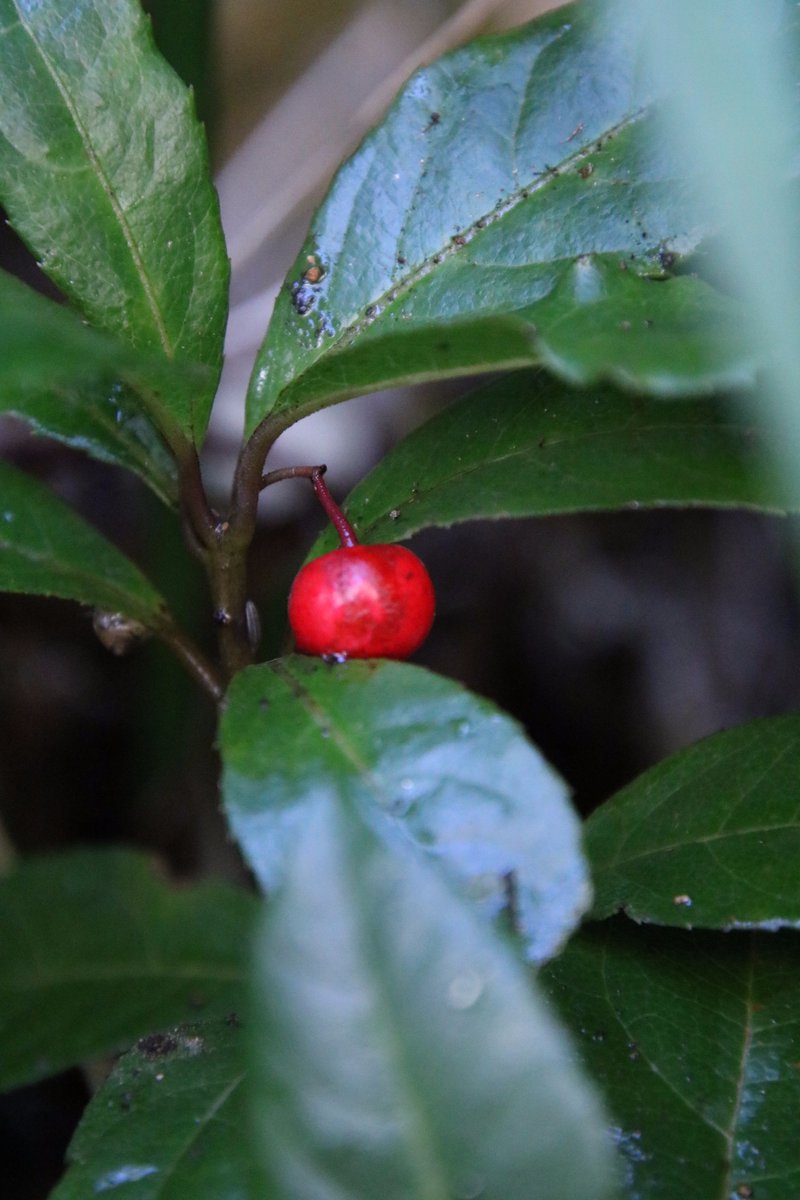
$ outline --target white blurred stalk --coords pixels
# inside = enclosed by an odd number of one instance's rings
[[[658,89],[672,98],[665,108],[666,134],[673,138],[689,169],[700,177],[702,197],[724,232],[719,265],[746,306],[748,332],[770,366],[756,401],[777,432],[773,445],[776,468],[783,474],[789,493],[796,499],[800,493],[800,223],[787,186],[797,141],[799,88],[788,60],[786,41],[779,36],[780,17],[793,7],[778,0],[621,0],[639,4],[648,23],[643,42],[646,69],[650,71]]]

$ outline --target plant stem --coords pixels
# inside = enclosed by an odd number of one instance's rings
[[[202,557],[203,551],[212,545],[218,521],[208,503],[202,479],[198,457],[194,446],[186,442],[175,450],[179,468],[180,496],[184,528],[190,547],[197,556]]]
[[[247,596],[247,556],[256,528],[258,500],[262,486],[293,475],[310,475],[315,468],[271,472],[262,478],[263,463],[276,438],[298,418],[295,412],[266,417],[242,447],[235,471],[229,515],[223,520],[208,505],[196,453],[187,442],[174,448],[179,466],[181,498],[187,542],[204,563],[209,580],[222,670],[222,683],[213,668],[193,652],[187,658],[185,642],[166,637],[173,649],[207,690],[219,698],[227,681],[238,671],[254,661],[254,650],[249,637],[246,614]]]
[[[306,478],[313,480],[315,474],[324,474],[327,469],[325,463],[314,466],[298,466],[275,469],[262,476],[260,484],[261,490],[275,483],[292,478]]]
[[[184,631],[179,628],[170,617],[166,622],[155,630],[156,634],[172,651],[202,688],[218,703],[222,700],[224,693],[224,685],[215,668]]]

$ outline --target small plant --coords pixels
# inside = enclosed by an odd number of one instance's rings
[[[720,733],[660,764],[601,805],[581,830],[564,785],[510,717],[455,683],[404,661],[429,633],[435,601],[427,570],[400,541],[423,529],[462,521],[663,506],[786,508],[783,484],[765,468],[763,422],[713,398],[732,386],[755,386],[760,356],[743,334],[746,308],[700,268],[717,227],[699,211],[681,156],[654,133],[656,106],[639,59],[644,33],[638,4],[609,19],[596,5],[572,4],[510,34],[471,43],[417,73],[332,183],[278,298],[246,395],[245,432],[225,513],[211,508],[198,460],[219,377],[229,270],[203,137],[189,93],[158,53],[135,0],[0,0],[0,201],[66,302],[59,305],[0,275],[0,405],[41,432],[140,476],[165,508],[181,514],[188,549],[206,568],[214,656],[197,646],[144,573],[48,488],[8,463],[0,464],[0,589],[80,601],[113,651],[153,635],[176,655],[217,708],[223,814],[253,876],[253,891],[202,881],[179,891],[157,877],[136,851],[97,849],[27,859],[0,881],[0,1085],[10,1090],[74,1065],[120,1054],[78,1126],[56,1200],[105,1194],[171,1199],[596,1200],[609,1196],[789,1199],[800,1171],[792,1118],[800,1086],[797,823],[800,717],[784,715]],[[484,373],[494,376],[404,439],[338,509],[317,467],[264,468],[283,431],[323,406],[398,384]],[[293,585],[288,613],[298,652],[260,663],[247,568],[261,493],[292,474],[310,479],[342,543],[323,535]],[[798,8],[773,5],[777,37],[797,45]]]

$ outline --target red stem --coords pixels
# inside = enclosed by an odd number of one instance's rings
[[[359,544],[355,530],[336,503],[323,479],[324,467],[313,469],[311,476],[311,481],[318,498],[321,504],[336,530],[343,547],[350,548]]]

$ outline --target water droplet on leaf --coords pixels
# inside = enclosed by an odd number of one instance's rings
[[[481,976],[475,971],[469,970],[452,979],[447,989],[447,1003],[452,1009],[465,1010],[473,1006],[479,998],[484,988],[484,982]]]

